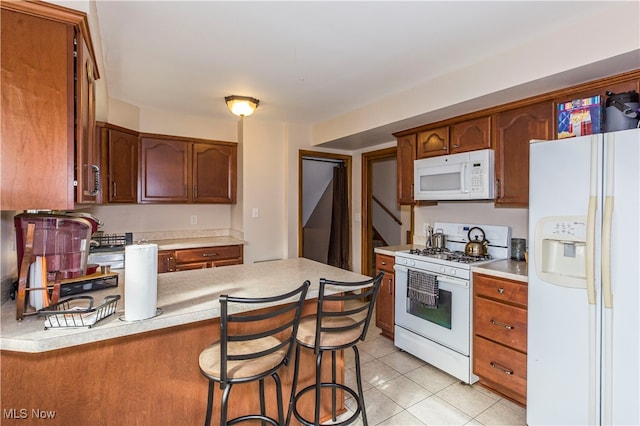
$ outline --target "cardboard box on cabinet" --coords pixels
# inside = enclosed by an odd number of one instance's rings
[[[558,139],[602,133],[603,129],[603,109],[601,96],[595,96],[587,98],[580,99],[558,104]]]

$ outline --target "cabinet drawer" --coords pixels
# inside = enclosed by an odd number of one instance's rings
[[[382,270],[388,273],[395,274],[394,268],[394,264],[395,258],[392,256],[376,254],[376,270]]]
[[[475,296],[474,301],[474,333],[503,344],[525,353],[527,349],[527,310]]]
[[[473,372],[481,378],[494,383],[523,397],[526,395],[527,361],[527,356],[521,353],[492,342],[481,337],[475,336],[473,349],[474,353],[474,365]]]
[[[222,246],[191,249],[176,250],[176,263],[202,262],[215,261],[226,259],[237,258],[241,257],[241,245],[235,245],[233,246]]]
[[[485,296],[494,299],[521,305],[527,307],[527,293],[528,289],[526,284],[516,281],[479,274],[474,274],[473,281],[474,290],[477,295]]]

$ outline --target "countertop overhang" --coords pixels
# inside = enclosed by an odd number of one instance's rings
[[[15,318],[16,310],[15,301],[9,301],[2,304],[0,350],[34,353],[44,352],[152,331],[220,317],[218,297],[224,293],[240,297],[264,297],[288,292],[298,287],[307,279],[312,283],[307,295],[307,299],[317,298],[320,278],[349,282],[364,281],[370,277],[323,264],[304,258],[297,258],[274,261],[177,272],[158,275],[157,307],[162,310],[161,314],[153,318],[132,322],[123,321],[126,302],[124,298],[124,273],[120,273],[119,287],[86,293],[94,297],[95,305],[100,304],[104,297],[114,294],[123,296],[119,302],[116,313],[99,322],[91,328],[54,329],[44,330],[44,317],[32,315],[19,322]],[[335,286],[331,291],[336,294],[344,289]],[[241,307],[235,312],[242,312],[246,310]]]

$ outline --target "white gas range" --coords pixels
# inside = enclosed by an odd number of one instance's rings
[[[501,226],[436,222],[433,229],[440,230],[447,236],[444,248],[437,250],[433,248],[395,252],[395,283],[396,287],[394,345],[400,348],[467,383],[473,383],[479,379],[472,372],[472,284],[471,267],[496,260],[509,258],[511,231],[509,227]],[[409,297],[409,271],[423,273],[436,281],[439,296],[436,308],[427,306]],[[478,236],[481,241],[483,232],[488,243],[488,257],[473,257],[465,255],[464,251],[470,230],[472,239]]]

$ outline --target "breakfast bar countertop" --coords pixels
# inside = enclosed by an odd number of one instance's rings
[[[226,294],[242,297],[262,297],[284,293],[298,287],[306,280],[310,280],[311,284],[306,299],[318,298],[319,278],[324,278],[340,281],[363,281],[370,277],[301,258],[274,261],[160,274],[158,280],[157,306],[161,313],[153,318],[131,322],[124,321],[124,273],[120,274],[118,287],[84,294],[93,296],[95,305],[99,305],[104,297],[119,293],[122,297],[118,302],[116,313],[100,321],[91,328],[52,329],[44,330],[44,317],[34,315],[25,317],[21,323],[15,320],[16,310],[15,301],[9,300],[2,305],[0,343],[0,350],[33,353],[38,353],[147,332],[220,317],[218,296]]]

